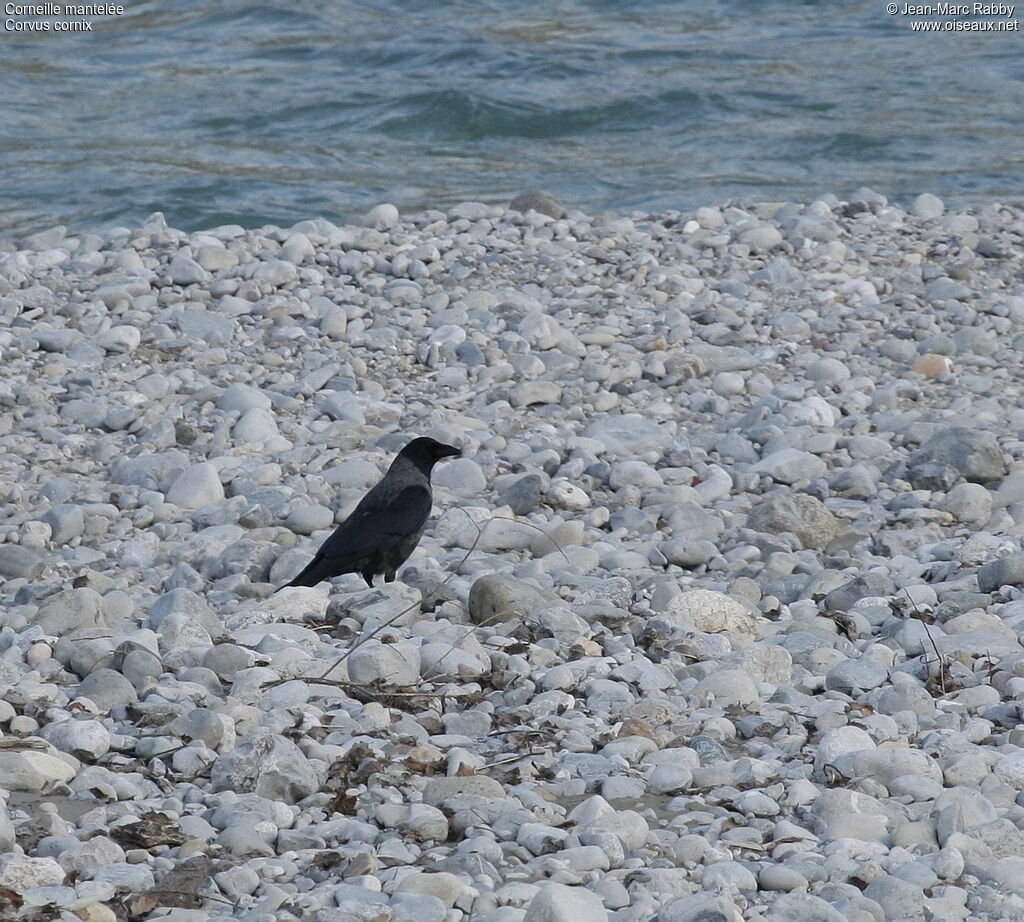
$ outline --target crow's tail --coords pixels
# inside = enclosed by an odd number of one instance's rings
[[[327,577],[320,572],[320,561],[314,560],[293,579],[288,583],[278,588],[275,592],[280,591],[285,588],[296,587],[313,587]]]

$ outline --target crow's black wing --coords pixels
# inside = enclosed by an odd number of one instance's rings
[[[397,484],[385,479],[365,496],[350,515],[323,544],[313,559],[288,586],[310,586],[344,573],[362,572],[387,557],[388,553],[422,531],[430,514],[432,503],[431,491],[426,483]]]
[[[366,495],[353,512],[323,545],[317,555],[327,558],[365,557],[381,553],[422,530],[430,514],[432,503],[432,494],[427,484],[417,483],[378,492],[376,488]]]

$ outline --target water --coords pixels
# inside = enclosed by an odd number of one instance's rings
[[[313,216],[348,217],[386,199],[407,210],[469,201],[504,202],[522,190],[545,188],[584,210],[689,208],[731,197],[803,200],[866,185],[897,199],[930,190],[954,202],[1020,201],[1024,159],[1024,34],[916,34],[878,0],[708,0],[699,3],[615,0],[351,2],[347,0],[297,0],[247,3],[240,0],[124,0],[125,15],[95,19],[93,34],[0,34],[0,235],[20,234],[62,222],[79,229],[135,222],[160,209],[174,226],[192,230],[226,222],[287,224]]]

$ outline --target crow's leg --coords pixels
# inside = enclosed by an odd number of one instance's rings
[[[361,573],[362,576],[370,588],[373,588],[373,581],[374,573],[372,570],[368,570]]]
[[[385,582],[388,583],[394,582],[396,578],[396,570],[390,570],[385,572]]]

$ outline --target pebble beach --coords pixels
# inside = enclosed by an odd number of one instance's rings
[[[1024,212],[995,202],[959,211],[927,193],[899,204],[863,189],[806,203],[733,201],[688,212],[585,214],[545,193],[408,214],[382,203],[351,224],[317,217],[287,228],[226,225],[186,234],[155,214],[140,225],[71,234],[63,226],[0,244],[0,861],[0,919],[21,922],[849,922],[1024,920]],[[414,435],[432,436],[463,451],[434,470],[435,515],[397,582],[368,589],[357,575],[273,594],[297,572]]]

